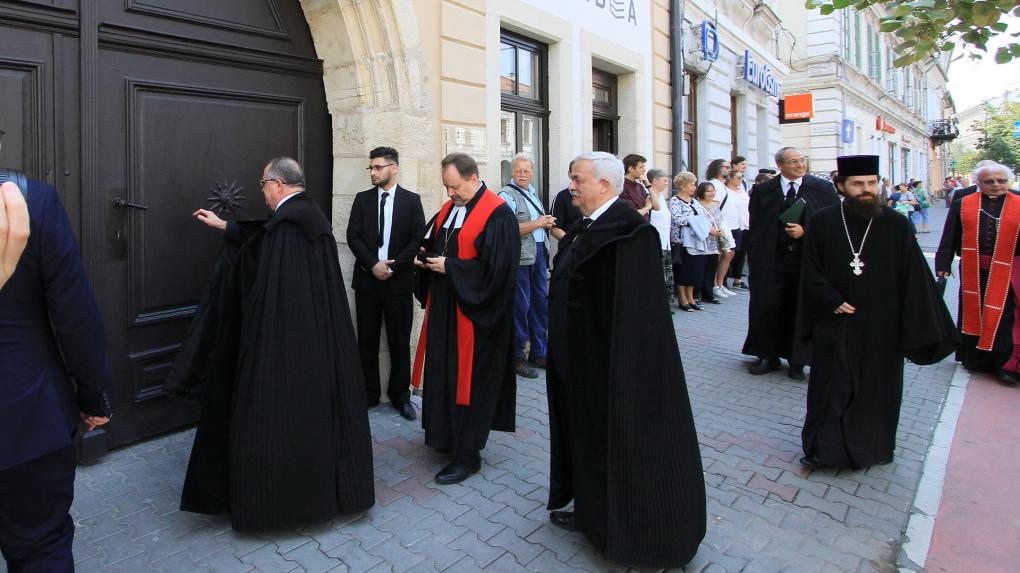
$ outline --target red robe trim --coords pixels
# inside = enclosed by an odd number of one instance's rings
[[[478,256],[475,242],[485,226],[492,213],[506,202],[495,193],[487,189],[465,218],[458,236],[458,259],[469,260]],[[458,375],[457,383],[456,402],[457,406],[469,406],[470,402],[474,352],[474,324],[463,312],[458,302],[456,306],[457,322]],[[412,387],[420,390],[424,365],[430,308],[431,293],[426,302],[426,310],[414,360],[412,379]],[[433,231],[433,238],[438,234],[442,224],[453,207],[453,201],[446,201],[435,220]]]
[[[1000,218],[997,237],[986,286],[983,305],[980,286],[980,268],[979,237],[981,193],[975,193],[961,200],[961,215],[963,230],[961,257],[961,269],[963,317],[961,330],[963,334],[979,336],[977,349],[987,351],[992,349],[1009,290],[1015,252],[1020,226],[1020,198],[1006,194]]]

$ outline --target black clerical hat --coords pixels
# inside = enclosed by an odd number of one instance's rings
[[[836,157],[838,174],[842,177],[856,176],[879,175],[879,156],[875,155],[849,155]]]
[[[775,175],[776,173],[775,169],[762,168],[757,172],[760,174],[764,174]]]

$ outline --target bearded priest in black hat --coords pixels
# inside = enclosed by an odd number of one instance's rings
[[[937,291],[931,271],[905,217],[879,202],[879,158],[873,154],[837,157],[838,174],[833,182],[844,201],[818,211],[812,219],[813,231],[805,243],[801,291],[803,337],[811,342],[812,363],[807,396],[807,412],[802,436],[805,465],[856,469],[892,462],[903,386],[904,358],[921,365],[937,363],[954,351],[959,339],[951,317]]]

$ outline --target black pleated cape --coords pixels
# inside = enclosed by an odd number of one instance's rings
[[[803,333],[812,343],[812,362],[807,399],[807,412],[802,437],[804,451],[828,467],[861,468],[893,460],[903,385],[904,357],[917,364],[934,364],[953,352],[959,340],[952,318],[938,294],[932,274],[905,217],[886,206],[873,223],[860,256],[865,265],[861,275],[854,275],[849,265],[853,258],[842,220],[840,204],[816,213],[811,234],[806,241],[802,275]],[[860,247],[868,221],[848,217],[847,222],[855,249]],[[854,315],[834,314],[834,310],[845,301],[856,308]]]
[[[573,499],[576,519],[591,542],[609,558],[630,565],[654,567],[680,567],[691,560],[706,532],[706,503],[703,470],[682,364],[662,282],[661,253],[656,230],[628,204],[618,200],[586,230],[566,236],[557,254],[550,289],[550,321],[547,377],[551,441],[551,475],[549,509],[563,508]]]
[[[262,227],[230,225],[226,240],[241,247],[227,249],[200,309],[172,376],[176,395],[202,397],[202,413],[182,495],[181,509],[203,513],[230,512],[233,528],[243,531],[264,531],[315,523],[341,513],[364,511],[374,504],[371,440],[355,336],[330,223],[312,200],[302,193],[286,201]]]

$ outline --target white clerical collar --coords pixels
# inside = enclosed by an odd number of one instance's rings
[[[619,199],[619,195],[616,195],[593,212],[588,218],[592,220],[593,222],[599,218],[614,203]]]
[[[293,197],[303,192],[304,191],[299,191],[292,194],[286,196],[281,199],[274,210],[274,211],[279,209],[283,204]]]
[[[803,176],[794,180],[789,180],[784,176],[780,175],[781,180],[782,184],[782,188],[784,192],[789,189],[789,185],[791,182],[795,184],[798,191],[800,190],[802,183]]]
[[[384,189],[380,186],[377,186],[378,196],[381,199],[383,193],[389,193],[389,196],[392,197],[394,196],[397,185],[398,184],[394,182],[392,186],[388,189]]]

